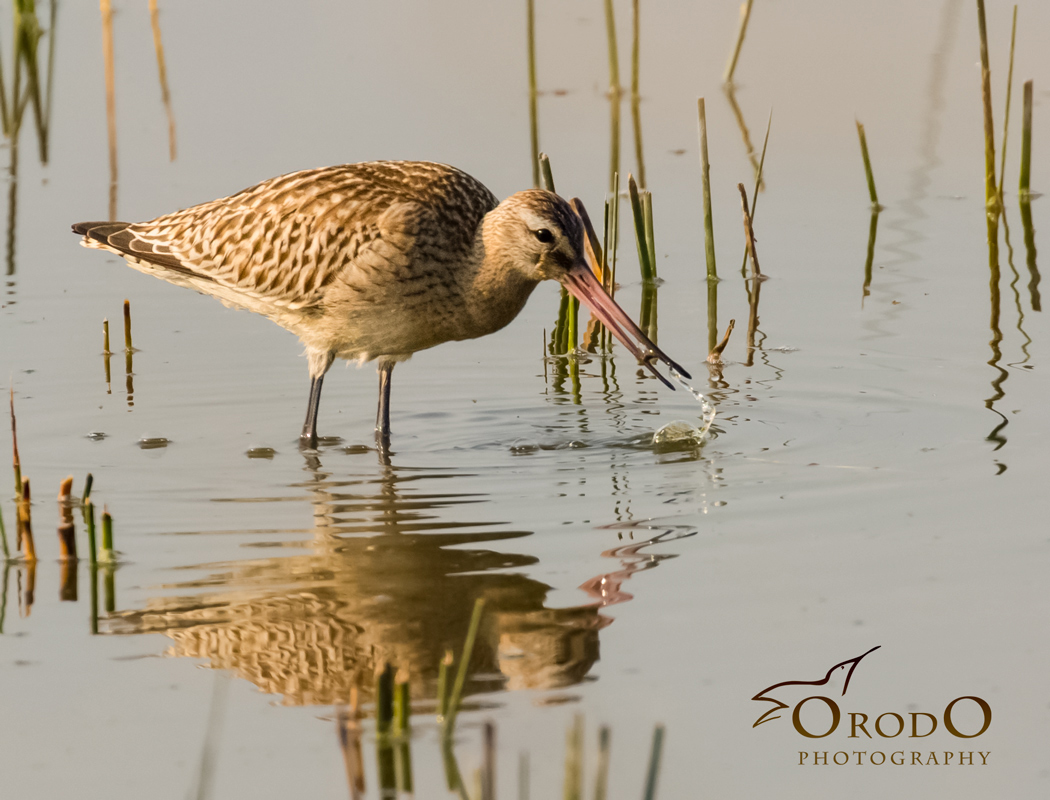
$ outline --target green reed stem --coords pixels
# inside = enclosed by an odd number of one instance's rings
[[[619,170],[620,140],[620,101],[622,94],[622,89],[619,76],[618,52],[614,12],[612,0],[605,0],[605,14],[606,22],[610,86],[609,90],[610,106],[610,185],[614,176]]]
[[[0,507],[0,544],[2,544],[3,556],[5,565],[10,559],[10,552],[6,536],[6,531],[3,519],[2,507]]]
[[[538,157],[541,175],[541,184],[542,188],[549,192],[556,193],[549,157],[544,153],[540,153]]]
[[[604,725],[599,728],[598,761],[594,796],[595,800],[606,800],[607,795],[610,749],[610,728]]]
[[[88,473],[85,480],[85,486],[82,497],[82,503],[88,501],[93,485],[93,473]]]
[[[124,328],[125,350],[130,353],[133,350],[131,328],[131,322],[130,301],[125,299],[123,308]]]
[[[607,252],[611,251],[610,262],[610,296],[615,298],[616,284],[616,275],[619,234],[619,174],[615,173],[613,177],[611,216],[610,241]]]
[[[538,125],[538,95],[536,69],[535,25],[534,0],[527,0],[527,39],[528,61],[529,103],[531,156],[533,188],[540,188],[539,146]]]
[[[646,240],[646,233],[644,213],[636,181],[633,176],[629,174],[628,186],[635,227],[637,249],[642,280],[647,283],[653,281],[655,276],[653,267],[649,260],[649,252]]]
[[[741,7],[741,20],[735,45],[724,74],[724,83],[731,83],[744,40],[748,23],[750,17],[753,0],[745,0]]]
[[[1010,113],[1016,32],[1018,7],[1015,3],[1013,8],[1011,38],[1009,57],[1008,77],[1004,115],[1004,126],[998,188],[998,200],[1001,207],[1004,202],[1003,195],[1009,119]]]
[[[446,731],[451,731],[454,726],[456,717],[459,711],[470,661],[479,628],[485,602],[484,598],[478,598],[475,603],[457,673],[449,702],[448,712],[445,718]]]
[[[113,531],[112,518],[105,506],[102,515],[102,545],[98,559],[101,562],[110,562],[114,561],[113,545]]]
[[[644,220],[645,242],[649,261],[654,281],[657,276],[656,257],[653,224],[652,197],[651,192],[646,190],[641,192],[640,196]]]
[[[109,320],[104,318],[103,323],[104,346],[103,353],[107,355],[111,354],[110,341]]]
[[[95,507],[91,499],[86,499],[83,507],[85,522],[87,530],[90,565],[95,566],[98,560],[98,555],[96,543]]]
[[[640,105],[640,81],[639,77],[640,45],[640,19],[639,0],[633,0],[632,70],[631,87],[631,104],[634,133],[635,149],[639,184],[642,188],[646,187],[645,169],[641,126]]]
[[[1023,98],[1022,143],[1019,190],[1023,197],[1028,197],[1030,190],[1030,173],[1031,151],[1032,119],[1033,89],[1033,81],[1029,80],[1024,83]]]
[[[656,796],[656,789],[660,766],[664,733],[664,725],[658,724],[654,729],[647,773],[644,797],[647,800],[654,800]]]
[[[699,137],[702,185],[704,217],[705,249],[708,281],[718,281],[715,256],[712,206],[710,184],[710,165],[708,155],[707,130],[705,103],[705,98],[698,98]]]
[[[997,217],[999,209],[995,170],[994,126],[991,93],[991,84],[984,0],[977,0],[980,47],[983,110],[985,141],[985,181],[987,214]]]
[[[860,122],[855,120],[859,139],[870,199],[873,207],[879,206],[879,203],[868,150],[864,126]]]

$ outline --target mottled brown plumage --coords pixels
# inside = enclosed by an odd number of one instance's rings
[[[85,246],[117,252],[138,270],[265,315],[298,336],[306,346],[312,383],[303,442],[316,447],[316,416],[323,376],[335,358],[379,362],[381,392],[377,428],[382,442],[389,434],[389,378],[394,364],[439,343],[482,336],[503,328],[518,314],[539,280],[558,279],[604,317],[612,330],[647,364],[653,359],[668,360],[599,289],[585,263],[581,219],[561,197],[538,189],[517,193],[501,203],[477,180],[453,167],[427,162],[370,162],[303,171],[270,179],[236,194],[140,223],[90,222],[73,225]],[[624,328],[642,345],[629,341]]]

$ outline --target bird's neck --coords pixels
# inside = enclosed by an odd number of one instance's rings
[[[515,255],[502,237],[497,235],[497,217],[499,208],[483,219],[476,233],[472,256],[472,279],[468,291],[468,305],[474,324],[488,332],[499,330],[515,318],[522,309],[538,282],[526,275],[516,266]]]

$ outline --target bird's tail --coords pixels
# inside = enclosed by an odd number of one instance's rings
[[[123,250],[118,243],[121,239],[120,235],[130,227],[131,223],[123,222],[96,221],[74,223],[72,227],[72,231],[83,236],[81,244],[86,247],[97,249],[105,249],[119,252]]]

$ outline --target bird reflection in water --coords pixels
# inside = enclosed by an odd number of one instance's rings
[[[387,662],[407,672],[415,702],[435,698],[439,664],[448,649],[461,650],[476,598],[486,598],[486,612],[471,661],[471,693],[505,689],[556,689],[582,682],[599,656],[599,631],[611,622],[599,609],[632,598],[618,588],[631,573],[657,565],[659,558],[640,552],[668,534],[604,553],[621,561],[621,569],[589,579],[582,587],[595,601],[571,608],[547,608],[550,586],[524,574],[539,561],[534,555],[511,552],[506,543],[530,536],[530,531],[510,530],[507,523],[478,521],[478,514],[458,515],[455,510],[487,501],[485,495],[455,492],[461,472],[400,467],[386,463],[371,473],[337,479],[313,456],[307,462],[308,481],[294,486],[308,491],[315,524],[310,542],[268,542],[273,547],[305,547],[306,553],[193,567],[205,576],[164,587],[173,593],[151,599],[144,609],[114,613],[104,625],[113,634],[164,633],[174,641],[168,654],[204,659],[211,668],[229,670],[269,693],[282,695],[285,705],[347,704],[353,687],[370,696],[375,668]],[[242,499],[228,502],[270,502],[294,498]],[[440,482],[453,488],[433,491]]]

